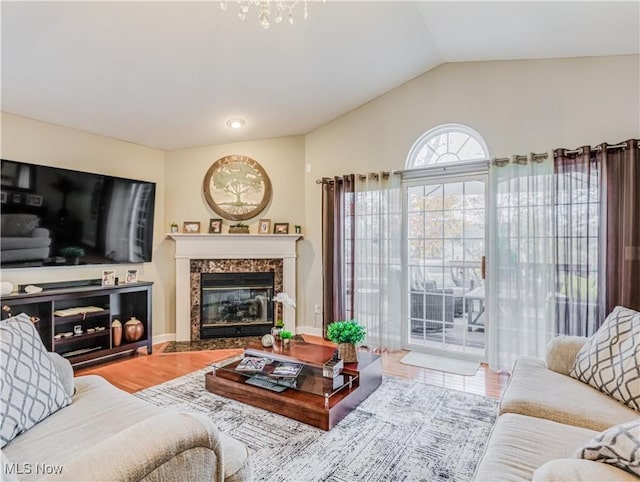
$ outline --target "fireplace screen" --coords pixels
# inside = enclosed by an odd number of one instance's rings
[[[257,273],[202,273],[201,278],[201,338],[240,336],[253,336],[268,333],[273,325],[273,308],[274,272],[259,272]]]

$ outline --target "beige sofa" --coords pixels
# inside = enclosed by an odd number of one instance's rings
[[[208,420],[192,414],[180,413],[153,406],[113,386],[101,377],[93,375],[74,378],[70,363],[56,354],[49,354],[53,360],[64,387],[69,394],[75,390],[71,404],[57,411],[8,443],[2,450],[2,480],[131,481],[238,481],[251,480],[252,476],[248,450],[243,444],[222,433]],[[61,472],[57,476],[46,471],[55,471],[57,466]]]
[[[597,434],[614,425],[638,419],[639,413],[588,385],[568,376],[576,355],[588,338],[579,337],[558,337],[550,343],[545,361],[535,358],[523,357],[516,362],[511,378],[500,403],[499,416],[490,438],[484,455],[475,474],[475,481],[491,481],[631,481],[638,482],[638,478],[628,472],[604,463],[575,458],[574,454]]]

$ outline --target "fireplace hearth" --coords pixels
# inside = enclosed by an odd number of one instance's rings
[[[230,272],[217,273],[201,273],[200,339],[230,337],[257,336],[269,333],[274,323],[273,301],[275,279],[273,272]]]

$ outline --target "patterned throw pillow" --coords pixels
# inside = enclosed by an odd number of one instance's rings
[[[57,410],[68,405],[71,401],[58,377],[57,371],[44,346],[38,333],[26,314],[22,314],[0,322],[0,351],[3,367],[1,378],[2,382],[0,393],[0,448],[4,446],[19,434],[27,430]]]
[[[640,411],[640,312],[618,306],[611,313],[600,328],[587,342],[581,349],[576,357],[575,363],[570,372],[570,376],[590,385],[633,409]]]
[[[587,445],[576,452],[575,456],[579,458],[606,463],[640,476],[640,420],[633,421],[615,426],[595,436]]]

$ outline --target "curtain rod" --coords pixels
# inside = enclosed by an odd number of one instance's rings
[[[457,164],[453,162],[448,163],[431,165],[423,167],[385,172],[387,175],[391,174],[401,176],[405,179],[419,178],[427,174],[431,175],[435,173],[439,175],[444,174],[449,174],[475,172],[474,169],[481,170],[488,168],[490,161],[489,159],[482,159],[477,161],[470,161]],[[333,182],[333,178],[326,177],[316,180],[316,184],[329,183]],[[354,174],[358,176],[366,176],[363,174]],[[370,173],[370,175],[379,175],[375,173]]]
[[[628,148],[626,143],[620,143],[622,144],[611,145],[607,145],[605,146],[607,150],[612,149],[624,149]],[[580,154],[584,153],[583,152],[583,148],[577,148],[579,149],[569,150],[565,150],[565,155]],[[599,145],[593,148],[591,149],[593,150],[602,151],[602,145]],[[638,146],[640,149],[640,141],[638,141]]]
[[[362,180],[369,178],[378,179],[381,174],[383,178],[387,178],[391,175],[402,175],[402,171],[384,171],[379,173],[373,172],[365,174],[354,174]],[[324,177],[322,178],[316,179],[315,183],[317,184],[330,183],[335,182],[335,178]],[[342,181],[339,176],[338,183]],[[340,177],[346,177],[345,175]]]
[[[506,165],[510,162],[517,164],[526,164],[530,160],[538,163],[548,158],[548,153],[532,153],[528,155],[515,155],[510,158],[506,157],[502,158],[493,158],[491,164],[501,167]],[[410,169],[408,170],[384,171],[382,176],[387,176],[391,174],[395,175],[399,175],[415,173],[417,169]],[[605,145],[606,149],[625,149],[627,146],[627,142],[613,145]],[[324,177],[315,180],[316,184],[330,183],[335,182],[333,178]],[[564,153],[570,155],[584,152],[582,147],[574,150],[566,150]],[[355,174],[362,179],[366,179],[367,175],[373,177],[378,177],[379,173],[370,173],[366,174]],[[597,145],[594,150],[602,151],[602,145]],[[637,141],[637,146],[640,150],[640,141]],[[448,168],[440,166],[440,169],[446,170]],[[338,179],[339,183],[342,180]]]
[[[514,164],[525,165],[530,161],[540,163],[548,158],[548,153],[534,153],[532,152],[527,155],[513,155],[510,159],[509,157],[499,158],[494,158],[492,163],[498,167],[502,167],[507,165],[510,161]]]

